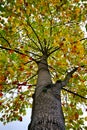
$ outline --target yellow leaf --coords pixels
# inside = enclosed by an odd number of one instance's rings
[[[79,9],[81,8],[76,8],[75,10],[77,15],[78,14],[79,14],[81,10]]]
[[[0,83],[3,83],[5,80],[5,76],[1,75],[0,78]]]
[[[12,76],[14,74],[14,70],[10,67],[9,66],[8,70]]]
[[[85,117],[85,121],[87,121],[87,117]]]

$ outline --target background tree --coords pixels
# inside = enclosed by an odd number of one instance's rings
[[[74,129],[82,128],[87,129],[84,125],[84,119],[81,105],[85,107],[86,103],[87,83],[87,39],[83,37],[85,36],[81,28],[84,24],[87,30],[86,18],[87,18],[86,11],[87,13],[87,4],[85,0],[28,0],[17,0],[13,1],[5,0],[1,0],[0,5],[0,66],[1,70],[0,71],[0,108],[1,116],[0,120],[6,123],[10,121],[17,120],[22,121],[22,116],[26,114],[26,110],[28,107],[32,107],[32,96],[35,91],[35,88],[39,88],[39,95],[41,91],[41,93],[48,97],[50,96],[49,93],[54,91],[53,89],[58,87],[57,92],[57,99],[60,94],[58,90],[60,84],[59,80],[61,80],[62,85],[63,86],[59,88],[62,89],[61,95],[62,103],[61,103],[63,108],[66,126],[67,130],[71,128]],[[44,96],[39,97],[43,100]],[[87,108],[84,109],[87,111]],[[86,116],[85,120],[87,120]]]

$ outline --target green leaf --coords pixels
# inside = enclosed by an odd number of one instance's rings
[[[87,33],[87,24],[85,25],[86,31]]]
[[[5,11],[4,6],[3,8],[1,3],[0,6],[0,11],[3,12]]]

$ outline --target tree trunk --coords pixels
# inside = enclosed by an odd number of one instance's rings
[[[37,84],[35,92],[33,99],[33,104],[32,113],[31,122],[28,128],[28,130],[65,130],[64,116],[63,115],[61,104],[61,94],[60,96],[61,88],[61,83],[59,82],[55,83],[57,84],[52,84],[52,82],[50,74],[48,69],[47,60],[47,59],[44,55],[41,59],[41,60],[38,64],[38,75]]]

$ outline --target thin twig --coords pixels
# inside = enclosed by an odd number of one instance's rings
[[[48,56],[60,49],[60,47],[55,47],[54,50],[49,53]]]
[[[38,42],[40,45],[42,51],[43,53],[43,47],[39,38],[39,37],[36,32],[28,20],[27,23],[32,30],[36,36],[38,40]]]
[[[3,37],[1,33],[0,32],[1,37],[0,38],[4,39],[8,44],[11,49],[11,46],[8,40],[4,37]]]
[[[30,56],[26,54],[21,52],[18,50],[5,47],[1,46],[0,47],[0,48],[8,51],[13,51],[19,54],[24,55],[28,57]]]
[[[27,79],[26,82],[30,80],[36,76],[37,76],[37,72],[36,74]]]
[[[35,41],[31,38],[30,37],[28,33],[28,31],[25,27],[24,29],[26,30],[28,38],[30,39],[28,40],[31,40],[38,49],[40,52],[41,50]]]
[[[82,39],[72,42],[73,43],[79,42],[80,41],[87,40],[87,38],[82,38]]]
[[[77,93],[76,93],[64,88],[61,88],[64,90],[70,93],[80,97],[80,98],[87,99],[87,98]]]

